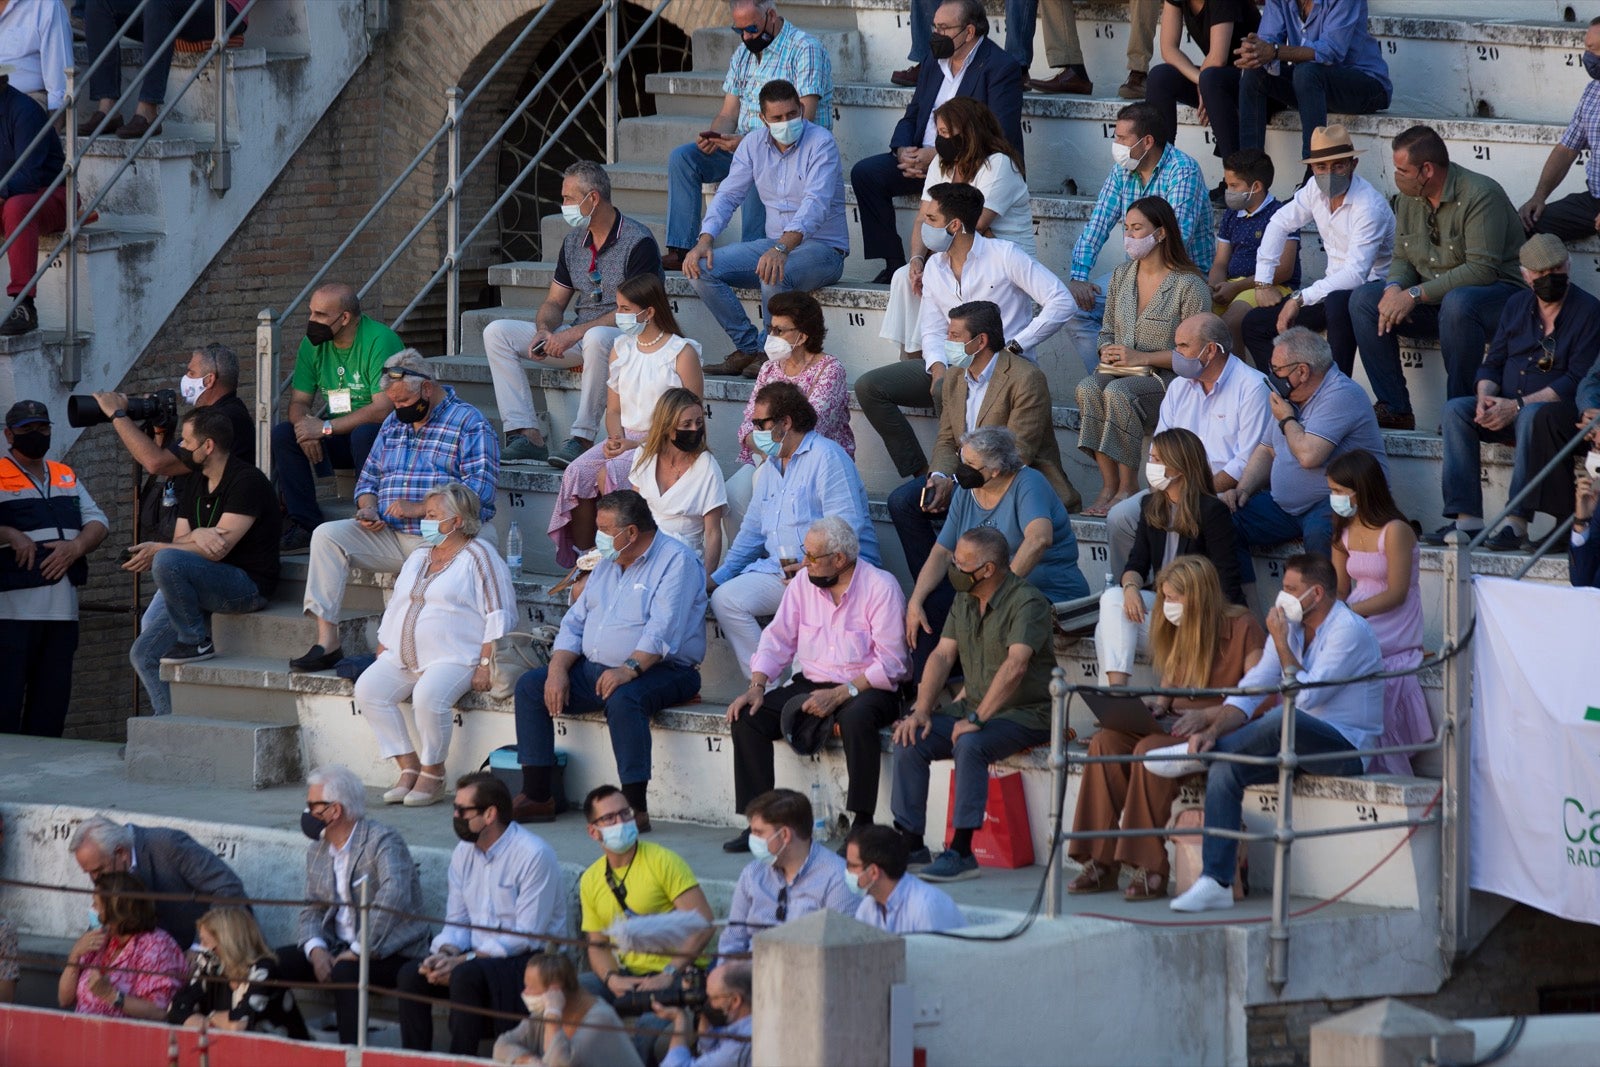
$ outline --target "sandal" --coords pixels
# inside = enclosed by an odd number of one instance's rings
[[[397,804],[402,803],[408,794],[414,790],[419,772],[419,769],[401,769],[400,778],[396,785],[381,796],[385,804]],[[407,775],[411,776],[408,782]]]
[[[1103,504],[1099,503],[1095,503],[1084,507],[1081,512],[1082,515],[1088,517],[1105,517],[1109,512],[1111,505],[1110,503]]]
[[[437,802],[443,795],[444,777],[424,771],[419,771],[415,788],[408,792],[403,799],[403,805],[410,807],[429,806]],[[428,780],[435,784],[428,787],[423,786],[423,780]]]
[[[1124,899],[1128,902],[1141,902],[1165,898],[1167,894],[1167,879],[1165,875],[1146,871],[1141,868],[1132,868],[1130,883],[1124,893]]]
[[[1083,863],[1081,873],[1066,888],[1070,894],[1089,894],[1110,891],[1117,888],[1117,879],[1112,869],[1100,865],[1091,860]]]

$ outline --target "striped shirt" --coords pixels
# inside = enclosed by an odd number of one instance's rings
[[[378,497],[377,510],[387,524],[400,533],[420,533],[420,519],[389,516],[388,506],[397,501],[420,502],[432,491],[451,481],[460,481],[479,495],[481,504],[479,518],[486,523],[494,516],[499,462],[499,435],[477,409],[458,398],[451,386],[440,386],[445,397],[419,426],[403,423],[391,412],[383,421],[376,441],[354,489],[357,499],[368,493]]]
[[[759,100],[759,91],[769,81],[780,79],[792,82],[802,99],[807,96],[819,96],[814,122],[831,130],[833,115],[832,101],[833,87],[831,61],[827,51],[818,40],[785,19],[779,32],[759,56],[738,43],[723,85],[723,93],[739,98],[739,113],[736,133],[743,134],[763,128]]]
[[[1559,139],[1559,143],[1564,147],[1575,152],[1583,152],[1600,142],[1600,80],[1591,80],[1587,83],[1571,120]],[[1600,155],[1592,151],[1585,162],[1586,188],[1591,195],[1600,197]]]
[[[1215,261],[1215,220],[1206,182],[1196,161],[1173,145],[1166,145],[1149,184],[1142,184],[1139,175],[1114,166],[1101,189],[1089,221],[1075,244],[1072,259],[1072,280],[1086,281],[1090,278],[1095,262],[1113,227],[1121,223],[1129,207],[1135,200],[1148,196],[1159,196],[1166,200],[1176,213],[1189,256],[1203,272]]]

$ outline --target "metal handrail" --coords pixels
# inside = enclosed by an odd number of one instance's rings
[[[1507,503],[1493,519],[1488,521],[1469,541],[1467,547],[1469,552],[1480,547],[1523,501],[1531,497],[1547,478],[1560,468],[1576,449],[1595,429],[1600,428],[1600,413],[1588,421]],[[1557,531],[1545,539],[1538,551],[1515,577],[1522,577],[1543,552],[1554,542],[1558,533],[1562,532],[1559,526]],[[1562,526],[1570,527],[1572,521],[1570,516]]]

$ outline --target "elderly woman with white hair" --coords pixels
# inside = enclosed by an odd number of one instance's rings
[[[495,548],[476,536],[481,528],[478,494],[459,482],[450,482],[428,494],[420,529],[424,542],[405,561],[380,624],[377,660],[360,675],[355,686],[355,700],[378,739],[381,756],[394,759],[401,772],[397,784],[383,795],[384,802],[426,807],[442,796],[455,702],[469,690],[488,691],[495,642],[513,628],[517,603],[509,569]],[[418,744],[412,743],[400,702],[412,701]]]

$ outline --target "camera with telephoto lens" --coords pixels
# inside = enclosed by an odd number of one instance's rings
[[[649,1014],[653,1009],[652,1002],[658,1002],[664,1007],[685,1009],[695,1012],[699,1011],[707,1004],[706,987],[706,972],[694,965],[681,970],[666,988],[651,990],[632,990],[617,997],[613,1006],[619,1015],[636,1015]]]
[[[130,419],[153,428],[171,429],[178,424],[178,394],[172,389],[162,389],[149,394],[127,397],[125,411]],[[110,422],[110,417],[105,414],[94,396],[78,394],[68,397],[67,418],[69,425],[76,428],[86,428]]]

